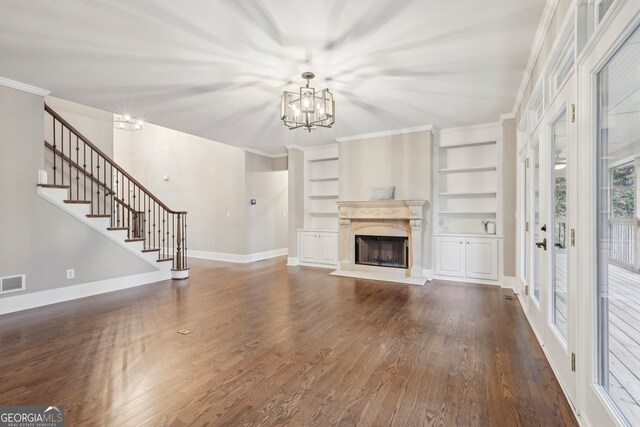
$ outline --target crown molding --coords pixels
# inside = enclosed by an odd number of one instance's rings
[[[320,149],[329,148],[337,148],[338,144],[336,143],[331,143],[327,144],[310,146],[307,147],[294,144],[284,146],[288,149],[295,149],[301,151],[307,151]]]
[[[511,113],[500,114],[500,124],[503,125],[504,121],[514,119],[516,118],[516,113],[511,112]]]
[[[299,145],[293,144],[289,144],[291,145],[286,145],[285,148],[290,149],[295,149],[300,151],[304,151],[308,148]]]
[[[555,12],[559,3],[559,0],[547,0],[542,16],[537,29],[527,63],[516,97],[513,109],[513,114],[517,115],[523,99],[525,91],[529,84],[534,69]]]
[[[338,143],[345,142],[367,139],[390,136],[400,135],[419,132],[433,131],[438,129],[433,125],[425,125],[416,127],[393,130],[364,134],[342,137],[334,138]]]
[[[0,86],[3,86],[18,90],[40,96],[48,96],[51,92],[51,91],[40,88],[33,86],[20,82],[5,78],[0,76]]]
[[[289,153],[274,153],[276,154],[268,153],[259,150],[246,147],[245,148],[244,146],[243,151],[262,156],[270,158],[278,158],[287,157]]]
[[[477,130],[496,128],[501,127],[501,122],[493,122],[489,123],[486,123],[468,126],[459,127],[453,128],[449,128],[440,130],[440,135],[445,134],[444,135],[453,133],[466,132]]]

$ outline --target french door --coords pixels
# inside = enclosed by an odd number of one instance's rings
[[[640,171],[640,1],[620,1],[613,9],[606,27],[586,50],[584,59],[577,65],[581,98],[579,114],[581,148],[579,152],[579,173],[580,215],[578,227],[580,273],[580,337],[578,377],[581,381],[579,401],[586,417],[593,426],[625,425],[640,426],[640,211],[639,207],[640,195],[638,181]]]
[[[543,121],[546,145],[545,160],[547,165],[543,179],[546,191],[544,216],[547,228],[545,257],[547,269],[541,282],[548,296],[545,302],[544,337],[544,344],[549,360],[553,364],[560,383],[572,404],[576,405],[575,351],[577,338],[577,275],[576,266],[577,256],[574,237],[577,217],[577,149],[575,112],[576,95],[576,79],[573,73],[565,83],[564,87],[549,107]]]
[[[571,237],[575,222],[577,205],[576,198],[576,135],[574,115],[576,77],[571,73],[554,100],[547,108],[539,124],[531,137],[526,180],[529,187],[526,205],[529,210],[526,214],[528,232],[526,237],[529,260],[527,279],[528,289],[526,300],[527,315],[565,392],[574,406],[576,401],[576,383],[574,357],[577,331],[576,322],[577,309],[575,261],[576,256]]]

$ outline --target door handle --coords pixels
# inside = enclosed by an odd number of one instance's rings
[[[545,237],[542,242],[536,242],[535,245],[539,248],[543,248],[546,252],[547,248],[547,240]]]
[[[541,231],[545,232],[547,231],[547,227],[545,223],[541,228]]]

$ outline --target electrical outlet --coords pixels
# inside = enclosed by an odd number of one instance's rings
[[[283,217],[286,217],[286,211],[283,211],[282,214]]]
[[[226,217],[229,218],[230,218],[231,214],[228,210],[226,213]]]
[[[67,278],[68,280],[76,278],[75,277],[75,269],[68,269],[67,272]]]

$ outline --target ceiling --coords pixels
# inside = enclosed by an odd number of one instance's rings
[[[305,146],[333,142],[335,138],[432,124],[444,128],[496,121],[501,113],[511,112],[544,5],[545,0],[453,0],[329,0],[321,1],[299,0],[216,0],[166,1],[3,0],[0,18],[0,76],[52,91],[55,96],[116,113],[127,113],[153,123],[229,144],[270,153],[284,152],[284,145],[295,144]],[[336,122],[333,128],[312,131],[288,130],[279,119],[279,103],[282,90],[295,90],[304,83],[299,74],[305,71],[314,71],[316,88],[330,87],[336,101]]]

